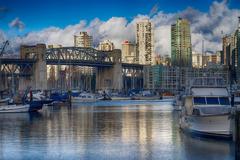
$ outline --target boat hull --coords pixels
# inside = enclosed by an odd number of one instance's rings
[[[44,105],[43,101],[39,100],[35,101],[31,101],[25,102],[30,105],[29,110],[29,112],[35,112],[42,109],[43,107],[43,103]]]
[[[182,117],[180,123],[180,127],[185,130],[194,134],[203,135],[203,136],[220,137],[230,137],[232,136],[231,125],[231,120],[229,117],[231,116],[228,114],[224,114],[226,115],[221,115],[203,116],[188,116]]]
[[[4,106],[0,106],[0,113],[16,113],[25,112],[29,112],[29,110],[30,106],[28,105],[6,105]]]
[[[71,100],[72,103],[76,103],[89,102],[95,102],[98,100],[96,99],[89,99],[87,98],[85,99],[77,97],[73,97]]]

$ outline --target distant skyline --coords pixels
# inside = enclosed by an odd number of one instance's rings
[[[33,1],[27,0],[6,0],[0,3],[0,42],[8,38],[11,42],[11,47],[15,49],[21,44],[25,44],[44,43],[53,44],[73,45],[73,35],[83,30],[89,32],[93,37],[95,47],[103,39],[108,39],[114,42],[117,48],[121,47],[121,42],[126,39],[133,41],[135,40],[135,22],[147,17],[154,23],[155,29],[155,39],[156,53],[161,54],[170,54],[170,25],[179,17],[187,18],[191,23],[193,50],[201,51],[199,42],[203,39],[206,41],[206,50],[214,51],[220,49],[220,45],[222,33],[227,34],[231,33],[237,26],[237,17],[240,16],[240,5],[239,0],[219,1],[204,0],[204,4],[201,0],[176,0],[116,0],[115,1],[105,0],[100,1],[94,0],[83,1],[81,0],[63,0],[59,1],[55,0],[50,1],[44,0],[37,0]]]

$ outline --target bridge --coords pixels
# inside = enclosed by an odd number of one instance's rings
[[[1,73],[5,76],[16,76],[20,77],[19,82],[20,89],[24,89],[29,84],[36,89],[47,89],[47,66],[75,66],[73,67],[83,66],[94,67],[96,70],[96,89],[107,89],[120,90],[127,87],[129,88],[124,81],[132,76],[134,78],[133,81],[143,81],[142,78],[143,65],[138,64],[134,64],[122,63],[121,59],[121,50],[106,51],[102,51],[96,50],[92,48],[72,47],[68,47],[54,48],[47,49],[45,44],[39,44],[32,46],[20,46],[20,58],[10,58],[12,59],[4,58],[0,58],[0,69]],[[139,84],[142,84],[142,82],[137,82],[135,86],[133,84],[133,88],[140,88]]]

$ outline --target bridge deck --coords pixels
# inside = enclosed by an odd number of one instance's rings
[[[32,68],[33,66],[37,61],[36,59],[27,59],[7,58],[1,58],[0,61],[0,65],[5,65],[5,67],[3,67],[3,69],[5,68],[6,73],[3,74],[10,76],[12,75],[27,76],[31,76],[33,72]],[[80,66],[99,67],[112,67],[114,64],[114,62],[103,62],[88,60],[79,60],[57,59],[47,59],[46,62],[47,65],[71,65]],[[123,70],[124,69],[130,69],[143,70],[143,66],[145,65],[138,64],[122,63]],[[15,67],[11,68],[13,67],[8,66],[9,65],[14,65]],[[7,71],[6,68],[6,67],[7,67]]]
[[[10,58],[0,58],[0,64],[32,64],[36,63],[36,59],[24,59]]]

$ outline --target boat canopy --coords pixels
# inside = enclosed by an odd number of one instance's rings
[[[194,96],[229,96],[229,92],[228,92],[227,88],[223,87],[224,88],[191,88],[191,94]]]

